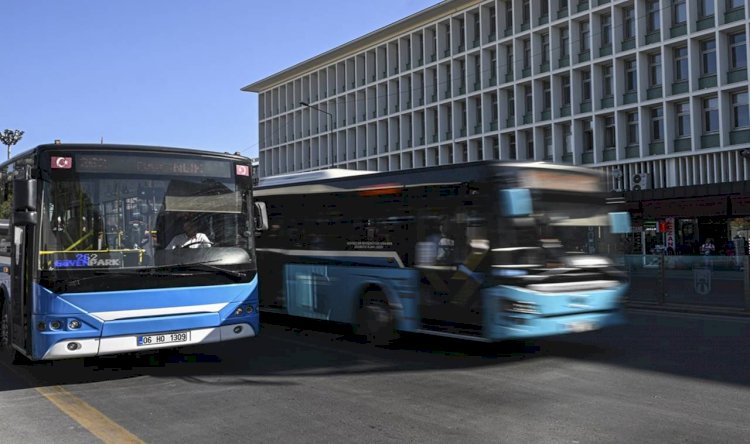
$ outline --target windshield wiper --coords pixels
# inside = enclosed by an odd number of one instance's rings
[[[242,278],[246,276],[246,273],[236,271],[221,267],[210,265],[204,261],[199,263],[180,264],[176,265],[180,267],[184,267],[187,269],[207,271],[217,271],[226,275],[237,278]]]

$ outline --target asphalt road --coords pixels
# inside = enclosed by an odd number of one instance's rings
[[[632,312],[629,324],[607,330],[551,339],[484,345],[414,335],[386,349],[360,344],[341,329],[267,319],[261,336],[252,340],[183,350],[178,353],[56,362],[52,364],[12,367],[6,362],[0,362],[0,442],[91,442],[108,441],[181,442],[525,442],[584,443],[619,442],[746,442],[750,436],[750,319]]]

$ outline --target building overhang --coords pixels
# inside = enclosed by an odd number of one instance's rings
[[[345,59],[366,49],[371,48],[417,29],[429,23],[470,7],[475,4],[479,5],[482,0],[446,0],[384,27],[297,64],[291,67],[241,88],[242,91],[259,93],[324,67]]]

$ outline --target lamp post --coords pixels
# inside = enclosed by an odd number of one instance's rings
[[[309,108],[327,115],[329,122],[328,132],[329,132],[328,138],[328,142],[327,151],[328,161],[331,166],[335,166],[333,161],[332,150],[332,146],[333,124],[335,119],[333,114],[308,103],[300,100],[299,105]]]
[[[9,160],[11,153],[11,147],[20,141],[25,131],[5,129],[0,135],[0,142],[7,146],[7,155]]]

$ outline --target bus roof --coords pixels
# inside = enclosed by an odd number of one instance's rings
[[[373,174],[378,172],[359,170],[351,170],[334,168],[323,170],[285,174],[260,178],[258,187],[267,187],[280,186],[297,183],[307,183],[317,181],[335,179],[333,178],[349,177]]]
[[[0,166],[10,163],[14,163],[18,159],[24,158],[34,154],[46,151],[114,151],[132,151],[158,153],[191,154],[193,155],[218,157],[243,161],[250,163],[250,159],[242,155],[203,150],[173,147],[141,145],[115,144],[79,143],[56,143],[54,144],[42,144],[13,156],[11,159],[1,163]]]
[[[554,171],[567,172],[599,177],[599,172],[585,168],[539,162],[507,162],[495,161],[481,161],[387,172],[357,171],[353,170],[331,169],[305,173],[294,173],[286,175],[263,178],[255,188],[255,196],[262,196],[282,194],[304,194],[402,188],[425,185],[445,185],[486,180],[492,177],[502,176],[504,171],[510,177],[515,177],[517,169],[540,169]]]

